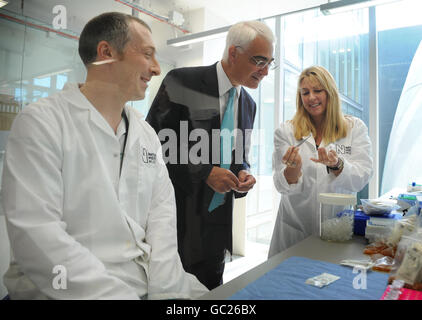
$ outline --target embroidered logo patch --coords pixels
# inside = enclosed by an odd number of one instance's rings
[[[142,159],[144,163],[149,164],[147,163],[154,164],[156,163],[156,153],[148,152],[148,151],[144,146],[142,149]]]
[[[351,155],[351,146],[347,146],[343,145],[335,144],[336,148],[336,150],[335,150],[337,154],[347,154]]]

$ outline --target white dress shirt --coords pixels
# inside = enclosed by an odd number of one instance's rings
[[[220,112],[220,124],[221,124],[229,97],[229,91],[233,86],[224,70],[222,66],[221,61],[219,61],[216,66],[218,83],[219,94]],[[236,130],[238,127],[238,104],[241,88],[241,86],[236,86],[236,93],[233,104],[234,116],[234,129]],[[236,139],[236,134],[234,137],[233,149],[234,148]]]

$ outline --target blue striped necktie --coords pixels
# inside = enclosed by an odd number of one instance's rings
[[[234,136],[233,138],[234,122],[234,99],[236,91],[236,87],[232,87],[229,92],[229,97],[226,108],[221,125],[220,136],[220,167],[225,169],[229,169],[231,164],[231,156],[233,144]],[[225,193],[223,194],[215,192],[213,196],[212,200],[207,211],[211,212],[222,204],[224,203]]]

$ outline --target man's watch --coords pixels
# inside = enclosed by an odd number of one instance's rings
[[[338,160],[337,164],[335,166],[331,167],[327,166],[326,169],[327,167],[327,172],[328,174],[330,170],[336,171],[338,170],[342,170],[344,166],[344,162],[342,158],[339,157]]]

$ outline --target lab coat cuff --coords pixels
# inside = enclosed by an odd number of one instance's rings
[[[287,190],[287,194],[293,194],[302,192],[303,180],[303,174],[301,174],[297,182],[298,183],[290,184],[288,183],[284,175],[284,169],[282,175],[284,184]]]
[[[329,177],[329,181],[334,184],[335,187],[344,187],[344,185],[347,185],[347,179],[348,173],[350,169],[350,164],[347,160],[343,159],[344,165],[343,163],[343,168],[340,174],[337,176],[331,171],[330,170]]]

